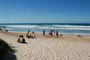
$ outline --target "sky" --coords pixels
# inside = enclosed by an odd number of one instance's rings
[[[90,23],[90,0],[0,0],[0,23]]]

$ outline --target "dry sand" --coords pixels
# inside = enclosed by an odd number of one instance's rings
[[[17,43],[17,39],[19,34],[21,34],[25,35],[25,33],[6,33],[0,32],[0,38],[1,38],[8,42],[10,45],[15,46],[15,47],[17,51],[15,54],[16,54],[17,60],[90,60],[90,36],[76,37],[78,36],[72,35],[65,35],[61,37],[58,38],[54,37],[44,37],[40,34],[35,34],[38,36],[34,39],[29,39],[25,37],[27,44],[25,44]]]

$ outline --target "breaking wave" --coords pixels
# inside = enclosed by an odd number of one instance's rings
[[[13,28],[25,28],[23,29],[27,28],[32,29],[36,28],[39,29],[61,29],[74,30],[90,30],[90,26],[80,26],[68,25],[6,25],[6,27]]]
[[[74,34],[78,33],[83,34],[90,34],[90,26],[86,26],[82,25],[84,26],[80,25],[0,25],[0,28],[5,28],[9,30],[11,32],[27,32],[30,28],[31,31],[35,31],[40,32],[44,29],[48,32],[52,29],[56,29],[61,33],[70,33]]]

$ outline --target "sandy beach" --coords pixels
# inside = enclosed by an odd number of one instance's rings
[[[6,32],[8,33],[2,32],[0,32],[0,38],[4,40],[10,44],[10,45],[14,46],[17,51],[15,54],[17,58],[17,60],[90,60],[90,36],[77,37],[76,35],[67,35],[59,36],[58,38],[54,37],[46,37],[39,33],[36,33],[36,38],[34,39],[29,39],[25,37],[25,34],[27,33],[18,33],[20,32],[15,33],[11,32],[13,33]],[[21,35],[19,34],[23,34],[25,38],[27,43],[26,44],[18,43],[17,42],[18,35]]]

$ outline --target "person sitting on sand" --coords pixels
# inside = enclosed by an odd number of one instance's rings
[[[43,31],[43,36],[45,36],[45,28]]]
[[[8,32],[7,28],[5,31],[6,32]]]
[[[82,35],[78,35],[77,37],[82,37]]]
[[[26,43],[25,40],[26,39],[22,36],[24,35],[20,35],[18,39],[18,42],[22,43]]]
[[[27,39],[28,38],[32,37],[30,35],[30,31],[29,29],[26,35]]]
[[[36,38],[35,32],[32,32],[31,36],[30,34],[31,38]]]
[[[60,36],[63,36],[63,34],[60,34]]]

